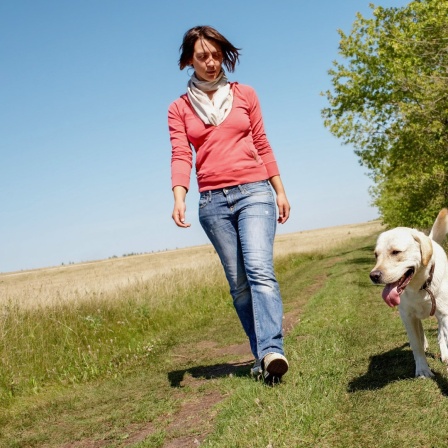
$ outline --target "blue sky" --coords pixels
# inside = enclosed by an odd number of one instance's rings
[[[349,32],[357,11],[370,17],[369,0],[279,0],[255,0],[216,2],[169,0],[163,2],[136,0],[1,0],[0,10],[0,204],[0,273],[101,259],[125,254],[149,252],[208,243],[197,219],[198,194],[194,177],[187,199],[187,220],[193,224],[189,229],[178,229],[171,220],[173,200],[170,185],[170,148],[166,117],[169,104],[185,91],[188,73],[178,69],[179,48],[184,32],[192,26],[207,24],[214,26],[242,51],[239,65],[229,79],[252,85],[257,91],[262,107],[267,134],[275,152],[292,209],[291,219],[277,231],[283,233],[368,221],[378,216],[368,194],[369,180],[350,147],[344,146],[323,127],[320,111],[326,104],[320,93],[331,86],[327,72],[337,55],[339,37],[337,28]],[[382,0],[380,6],[405,6],[406,1]]]

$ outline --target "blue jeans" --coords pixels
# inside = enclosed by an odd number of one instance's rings
[[[274,352],[283,354],[283,335],[282,330],[283,308],[278,284],[273,267],[273,246],[276,227],[276,206],[272,190],[268,181],[261,181],[215,190],[201,192],[199,203],[199,219],[202,226],[220,258],[229,284],[234,306],[249,340],[252,352],[256,359],[262,359],[267,353]]]

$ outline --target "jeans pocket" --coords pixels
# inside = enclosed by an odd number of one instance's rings
[[[206,193],[202,193],[200,194],[199,203],[199,209],[203,209],[209,202],[209,195]]]
[[[267,195],[273,199],[273,194],[269,183],[266,179],[265,181],[254,182],[241,185],[241,192],[247,196],[263,195]]]

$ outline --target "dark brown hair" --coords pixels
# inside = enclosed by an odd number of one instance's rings
[[[237,63],[239,60],[239,49],[233,46],[225,37],[212,27],[208,26],[196,26],[187,31],[184,35],[182,44],[180,48],[181,55],[178,63],[181,70],[192,63],[191,62],[194,51],[194,45],[198,39],[203,39],[211,41],[219,46],[223,54],[223,64],[225,65],[229,72],[233,72]]]

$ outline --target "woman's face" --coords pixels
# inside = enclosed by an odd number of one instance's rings
[[[200,80],[207,81],[212,81],[216,79],[220,73],[223,60],[223,55],[219,45],[211,41],[203,39],[197,39],[194,46],[193,56],[191,62],[195,70],[196,75]]]

